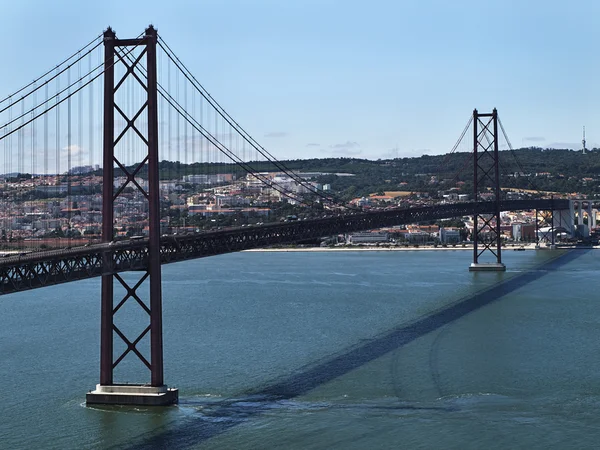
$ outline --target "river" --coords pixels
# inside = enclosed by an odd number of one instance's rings
[[[100,281],[93,279],[0,297],[0,383],[3,388],[0,418],[0,448],[119,448],[294,449],[595,448],[600,440],[600,310],[597,274],[600,252],[594,250],[505,252],[506,273],[469,273],[470,251],[439,251],[275,253],[244,252],[167,265],[163,269],[165,379],[168,385],[179,388],[180,405],[166,408],[85,407],[85,393],[99,381],[99,349]],[[126,332],[142,331],[146,324],[142,309],[131,300],[114,319]],[[115,381],[148,382],[148,370],[129,356],[117,368]],[[132,281],[140,274],[127,273]]]

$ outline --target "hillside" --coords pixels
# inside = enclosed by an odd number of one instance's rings
[[[410,190],[436,192],[458,186],[462,192],[472,192],[473,160],[471,153],[456,153],[446,155],[403,158],[376,161],[352,158],[332,158],[284,161],[285,165],[294,170],[317,172],[339,172],[354,173],[355,177],[340,177],[328,175],[319,178],[320,183],[330,183],[334,190],[343,192],[345,197],[361,196],[374,192],[394,190]],[[579,192],[588,196],[600,192],[600,150],[592,150],[585,154],[580,151],[533,148],[525,148],[512,151],[500,151],[501,187],[560,192],[564,193]]]

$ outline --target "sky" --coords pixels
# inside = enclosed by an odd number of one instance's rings
[[[582,127],[586,126],[587,148],[600,147],[600,85],[598,52],[600,4],[597,0],[565,1],[377,0],[234,0],[158,1],[0,0],[0,34],[2,61],[0,65],[0,97],[4,97],[45,72],[111,26],[120,38],[137,37],[150,23],[214,98],[259,142],[279,159],[346,156],[372,159],[442,154],[450,152],[475,108],[486,113],[496,107],[513,147],[581,148]],[[467,151],[471,144],[466,142],[458,149]]]

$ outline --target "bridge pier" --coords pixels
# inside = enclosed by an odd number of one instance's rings
[[[178,389],[170,389],[164,384],[163,371],[162,314],[160,239],[160,219],[158,157],[158,112],[156,56],[157,32],[151,25],[141,39],[119,40],[110,28],[104,33],[105,56],[104,93],[103,191],[102,242],[108,245],[114,240],[114,202],[128,185],[138,190],[148,202],[148,252],[140,280],[131,287],[119,274],[114,251],[108,250],[104,252],[103,261],[101,316],[100,384],[86,395],[86,404],[109,404],[159,406],[178,403]],[[129,300],[135,300],[144,313],[148,314],[150,323],[134,340],[130,339],[114,322],[115,313]],[[115,149],[126,132],[137,133],[147,146],[147,156],[137,168],[128,170],[127,164],[121,163]],[[113,376],[115,367],[128,355],[135,355],[150,371],[151,379],[149,384],[135,384],[115,383]],[[147,93],[147,100],[130,118],[115,104],[115,92],[128,82],[140,83]],[[114,166],[115,162],[128,180],[114,192]],[[143,137],[135,122],[141,115],[147,108],[147,135]],[[128,124],[115,139],[115,109]],[[135,71],[145,53],[147,85]],[[113,341],[116,335],[127,347],[115,360]],[[150,337],[150,359],[137,347],[149,333]],[[146,192],[135,179],[143,170],[147,170],[148,187]],[[114,283],[125,289],[125,296],[114,306]],[[121,51],[125,47],[138,47],[142,51],[136,59]],[[115,67],[118,63],[124,65],[125,73],[115,86]],[[149,301],[143,302],[141,291],[149,283]]]
[[[568,200],[568,208],[562,208],[554,212],[553,228],[559,232],[563,232],[567,234],[569,238],[573,239],[578,237],[583,238],[589,237],[589,231],[596,226],[595,214],[592,208],[592,202],[584,199],[577,199],[573,200]],[[584,212],[588,217],[588,224],[584,226]]]
[[[594,225],[592,221],[592,202],[585,200],[576,200],[577,208],[577,231],[576,235],[580,238],[589,238],[591,229]],[[584,212],[587,216],[587,224],[584,223]]]
[[[144,385],[126,384],[119,384],[105,385],[97,384],[96,389],[86,394],[86,404],[122,405],[159,406],[165,406],[178,403],[178,390],[169,388],[165,385],[156,387]]]
[[[490,272],[505,271],[507,267],[502,263],[495,263],[472,263],[469,267],[469,271],[481,271],[485,272],[492,271]]]

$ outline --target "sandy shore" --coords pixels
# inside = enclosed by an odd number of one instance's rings
[[[458,251],[473,250],[473,245],[467,245],[463,248],[461,244],[454,247],[450,246],[446,247],[439,246],[435,247],[434,246],[404,247],[381,247],[367,246],[345,247],[301,247],[279,248],[250,249],[243,251],[250,252],[333,252],[356,251],[379,251],[383,252],[392,251]],[[515,249],[522,248],[526,250],[535,250],[535,244],[524,244],[514,246],[502,247],[502,251],[514,251]],[[547,247],[541,245],[540,249],[546,249]]]

